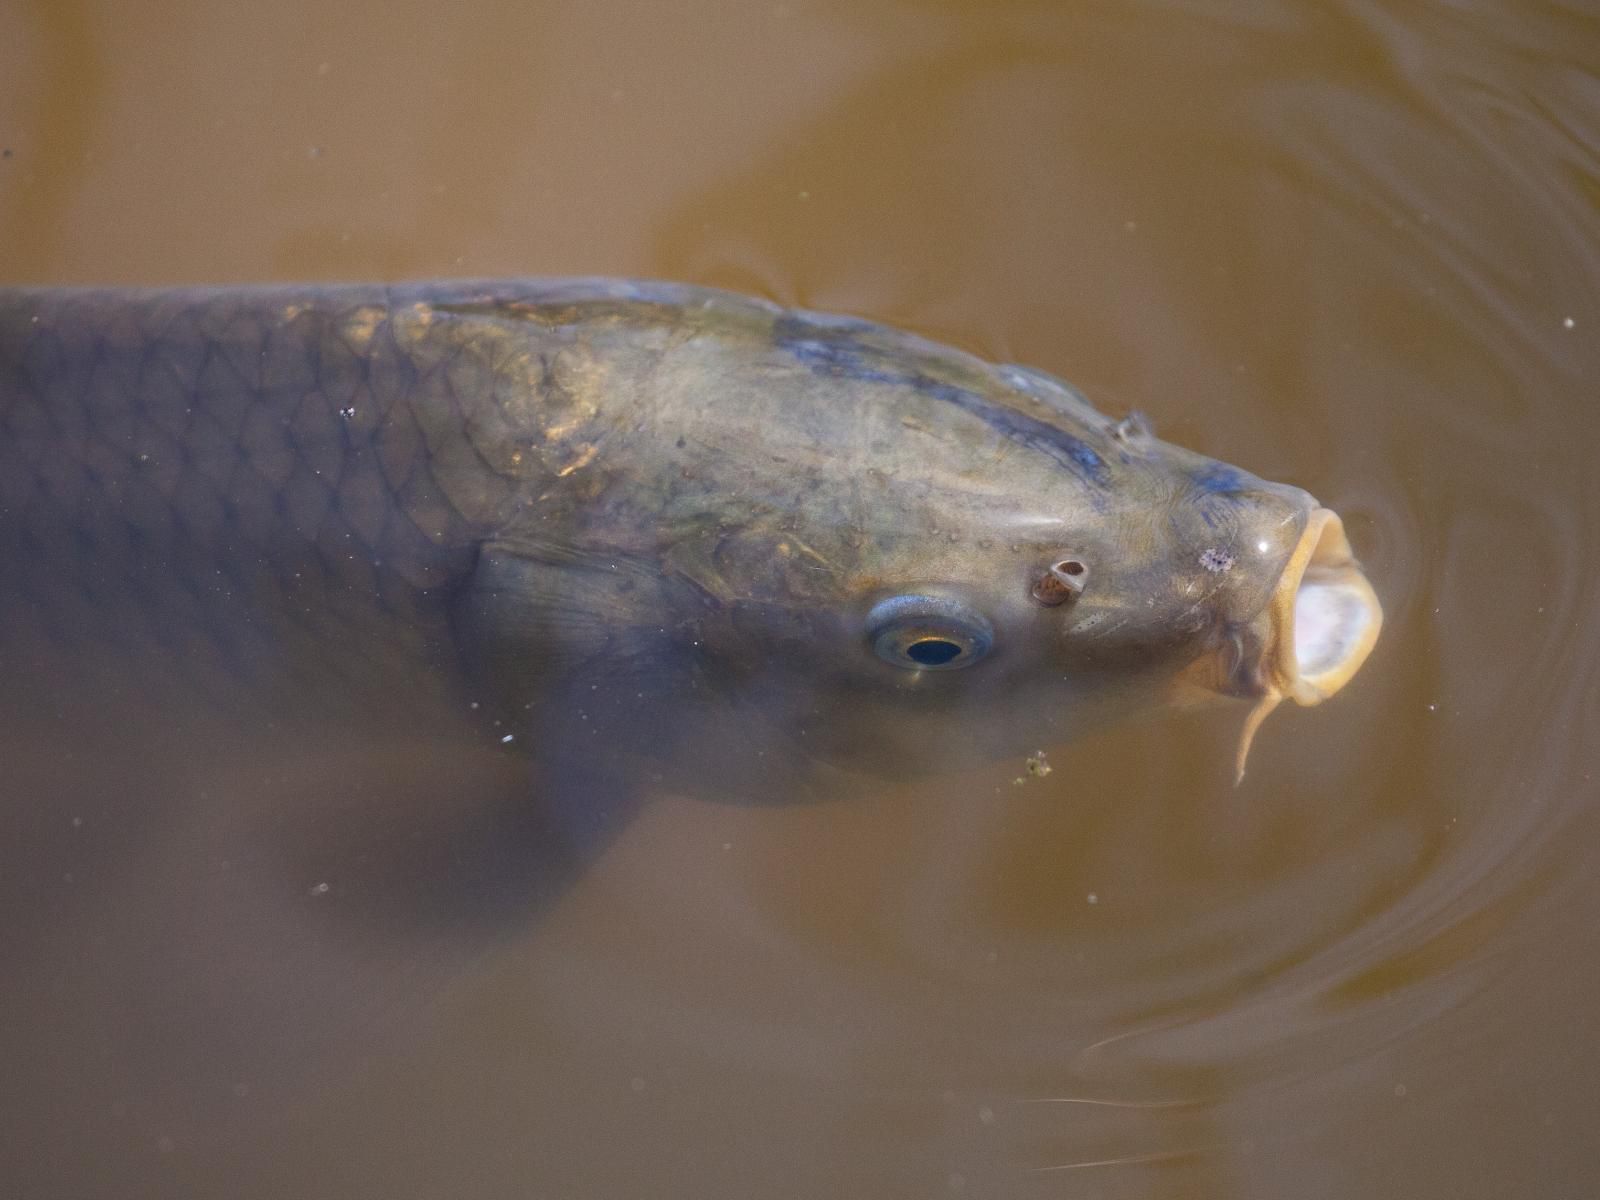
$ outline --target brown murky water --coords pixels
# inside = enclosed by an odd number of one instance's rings
[[[1312,491],[1343,514],[1388,610],[1384,642],[1356,682],[1328,707],[1274,719],[1238,791],[1228,770],[1238,713],[1167,717],[1053,750],[1054,774],[1014,788],[1017,763],[847,802],[786,809],[702,804],[662,794],[560,904],[536,920],[492,906],[440,921],[393,879],[394,903],[347,936],[307,945],[304,905],[370,866],[361,815],[381,807],[404,842],[442,790],[511,789],[505,759],[446,760],[416,730],[306,746],[292,762],[268,761],[238,727],[126,705],[126,726],[70,745],[21,721],[4,733],[2,1169],[15,1196],[927,1197],[1579,1197],[1600,1194],[1599,734],[1600,22],[1584,4],[1167,2],[228,5],[37,0],[0,6],[0,282],[168,282],[593,273],[676,277],[877,318],[1073,379],[1108,410],[1146,409],[1164,436]],[[344,815],[306,808],[330,779],[363,802]],[[206,871],[235,871],[241,885],[197,894]]]

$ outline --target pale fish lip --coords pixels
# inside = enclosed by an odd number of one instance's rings
[[[1262,722],[1285,697],[1303,706],[1317,705],[1339,691],[1359,671],[1378,639],[1383,617],[1379,600],[1353,554],[1340,518],[1331,510],[1318,507],[1311,512],[1304,531],[1280,577],[1267,609],[1269,628],[1260,672],[1265,690],[1247,718],[1236,761],[1237,778],[1242,779],[1251,742]]]

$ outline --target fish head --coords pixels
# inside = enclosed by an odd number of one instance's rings
[[[981,476],[909,483],[905,473],[888,482],[867,516],[853,512],[850,538],[819,528],[721,545],[725,558],[745,558],[742,579],[759,573],[750,558],[763,555],[785,578],[768,591],[780,601],[735,601],[728,659],[743,663],[737,697],[817,756],[851,768],[902,774],[1029,756],[1140,710],[1229,698],[1250,703],[1236,764],[1241,776],[1254,730],[1282,699],[1313,706],[1335,693],[1356,673],[1377,639],[1382,608],[1351,550],[1339,517],[1302,489],[1273,482],[1150,436],[1141,425],[1106,423],[1098,432],[1074,427],[1106,467],[1092,487],[1053,461],[1002,460]]]
[[[886,327],[699,293],[667,297],[665,335],[644,357],[618,432],[559,489],[542,489],[480,565],[478,641],[492,669],[592,740],[603,700],[617,705],[606,747],[637,741],[641,729],[699,724],[706,753],[667,752],[699,770],[714,758],[742,752],[769,763],[782,744],[844,769],[899,776],[1030,755],[1140,709],[1226,696],[1252,703],[1239,763],[1257,724],[1283,699],[1315,705],[1351,679],[1375,641],[1382,613],[1335,516],[1309,495],[1156,438],[1140,416],[1111,420],[1062,382],[1029,369],[997,365]],[[631,352],[595,353],[612,391]],[[674,434],[664,440],[638,411]]]

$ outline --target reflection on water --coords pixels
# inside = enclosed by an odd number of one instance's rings
[[[243,715],[178,695],[115,699],[107,727],[10,695],[3,728],[7,1106],[0,1155],[23,1192],[51,1195],[866,1195],[1274,1197],[1580,1195],[1594,1190],[1596,838],[1595,433],[1600,96],[1587,69],[1600,35],[1581,6],[903,4],[483,7],[442,29],[432,7],[258,12],[37,5],[0,11],[0,203],[8,281],[154,281],[581,271],[684,277],[882,318],[1074,379],[1109,409],[1144,408],[1164,436],[1307,488],[1342,513],[1388,610],[1384,645],[1338,702],[1269,725],[1238,791],[1226,769],[1237,713],[1166,717],[1051,749],[1052,775],[1015,787],[1016,762],[791,809],[701,804],[662,790],[585,877],[538,921],[519,921],[517,760],[476,751],[442,697],[320,739],[275,700],[247,697]]]

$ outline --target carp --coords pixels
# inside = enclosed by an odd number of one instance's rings
[[[847,795],[863,776],[900,779],[999,761],[1044,775],[1043,751],[1125,713],[1222,697],[1248,706],[1238,769],[1256,726],[1280,700],[1316,705],[1351,679],[1377,639],[1381,610],[1336,517],[1307,494],[1156,439],[1140,416],[1104,417],[1066,384],[860,320],[804,313],[697,287],[598,281],[505,281],[381,287],[264,287],[149,291],[0,289],[0,767],[10,983],[5,1058],[31,1109],[120,1148],[127,1135],[106,1097],[119,1095],[148,1138],[208,1137],[283,1110],[386,1040],[399,1044],[430,1002],[578,878],[650,794],[775,803]]]
[[[369,286],[0,290],[0,633],[13,688],[64,647],[96,645],[99,660],[138,660],[138,687],[236,686],[305,713],[359,691],[399,707],[417,687],[443,688],[483,713],[487,737],[561,761],[591,786],[642,755],[745,790],[772,790],[777,759],[870,773],[924,772],[1026,754],[1138,709],[1224,696],[1250,704],[1237,770],[1262,719],[1282,700],[1317,705],[1354,676],[1377,639],[1382,611],[1336,516],[1307,493],[1156,439],[1141,416],[1105,417],[1065,383],[858,319],[798,311],[699,287],[595,279]],[[726,737],[728,710],[740,713],[742,736]]]

